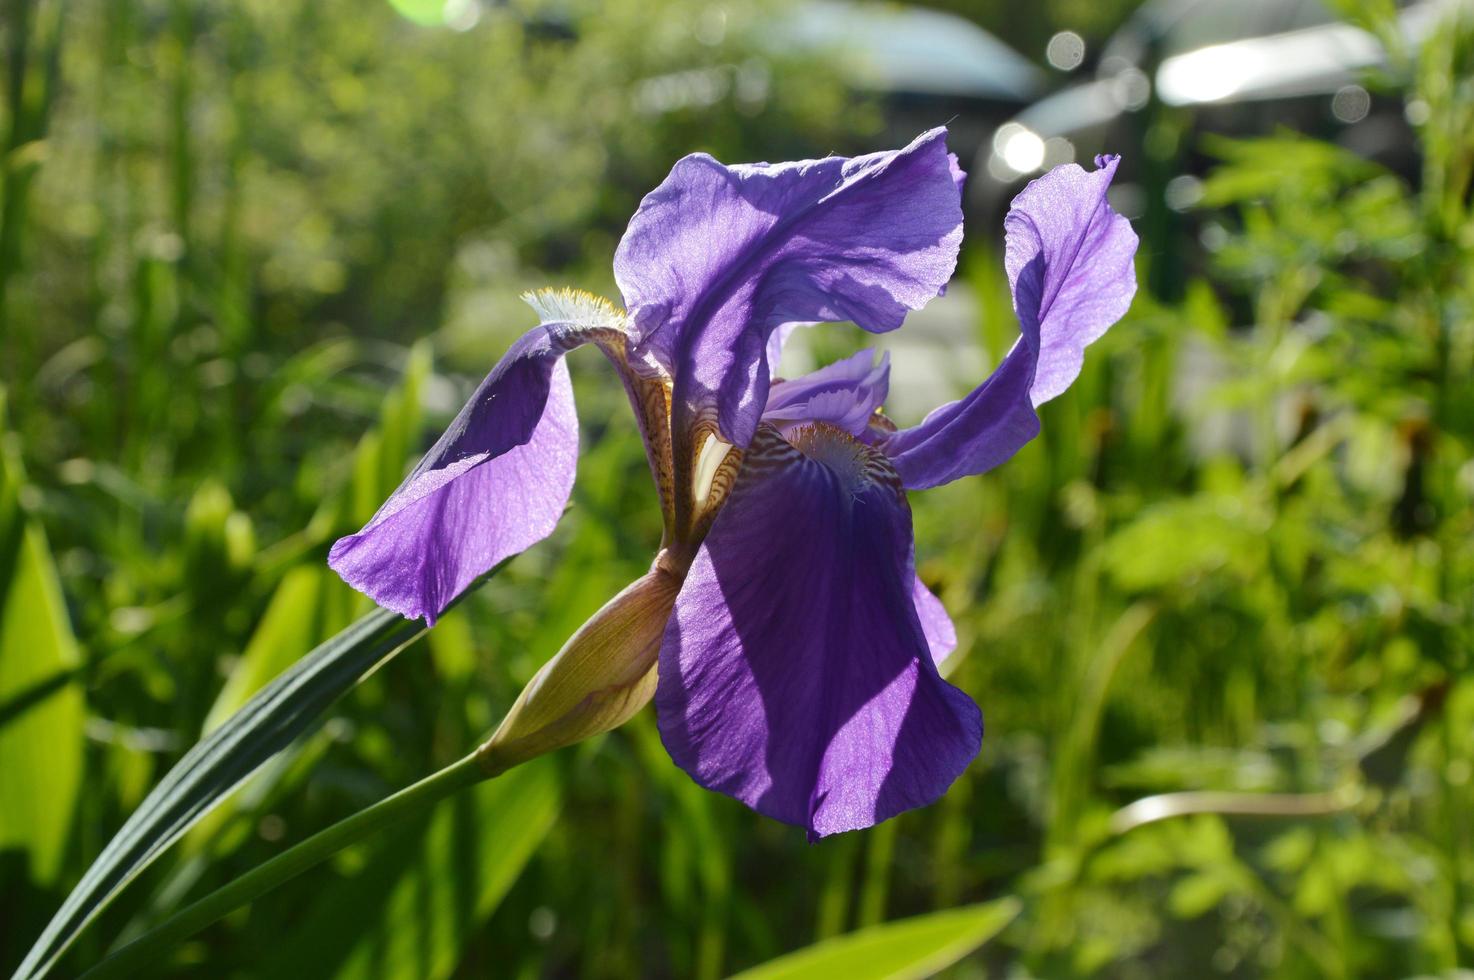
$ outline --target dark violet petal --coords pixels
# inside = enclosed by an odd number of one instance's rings
[[[872,416],[884,401],[888,391],[889,355],[883,353],[877,364],[873,351],[863,350],[854,355],[796,379],[778,382],[771,387],[762,419],[778,426],[802,422],[827,422],[853,435],[859,435],[865,431]]]
[[[766,401],[769,373],[766,365],[768,336],[783,323],[851,320],[871,332],[891,330],[938,293],[953,271],[962,234],[960,196],[943,129],[927,132],[905,149],[847,159],[838,157],[792,163],[725,166],[705,154],[679,160],[666,180],[643,200],[615,254],[615,274],[644,350],[674,374],[675,427],[682,430],[699,413],[714,410],[725,440],[743,446],[750,440]]]
[[[668,626],[660,655],[656,700],[660,732],[673,760],[703,786],[731,795],[760,812],[820,836],[868,826],[938,798],[976,756],[982,736],[981,714],[969,697],[940,678],[916,609],[909,510],[895,475],[881,454],[832,429],[800,430],[791,446],[771,426],[762,426],[753,441],[733,491],[693,563]]]
[[[941,602],[922,582],[919,577],[913,576],[912,596],[918,617],[934,662],[940,666],[957,647],[957,638],[955,627]]]
[[[383,606],[410,618],[424,617],[430,625],[462,590],[501,561],[551,534],[569,499],[577,465],[578,433],[573,393],[563,355],[602,331],[623,330],[622,314],[599,298],[567,291],[546,291],[525,297],[544,322],[520,338],[483,381],[443,435],[362,530],[335,542],[328,562],[348,583]]]
[[[1090,173],[1073,164],[1058,167],[1029,184],[1015,199],[1005,222],[1007,244],[1005,261],[1021,329],[1020,339],[991,376],[968,396],[935,410],[919,425],[893,434],[881,441],[908,489],[923,489],[988,470],[1008,459],[1039,432],[1035,406],[1063,392],[1079,373],[1085,346],[1099,338],[1128,309],[1136,287],[1132,262],[1138,241],[1128,222],[1110,208],[1105,196],[1118,158],[1099,158],[1100,169]]]

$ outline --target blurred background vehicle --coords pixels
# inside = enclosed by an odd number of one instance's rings
[[[1179,225],[1173,214],[1188,210],[1201,199],[1201,177],[1212,164],[1211,139],[1267,135],[1282,128],[1330,140],[1412,179],[1420,166],[1411,124],[1424,109],[1406,105],[1388,74],[1395,61],[1407,58],[1460,0],[1425,0],[1406,4],[1383,21],[1381,37],[1366,26],[1343,22],[1323,0],[1248,0],[1228,5],[1202,0],[1152,0],[1137,10],[1092,58],[1095,78],[1050,93],[998,128],[974,161],[973,195],[984,213],[997,214],[1023,180],[1061,162],[1082,161],[1123,146],[1140,146],[1147,152],[1126,157],[1112,201],[1123,212],[1156,224]],[[1078,68],[1085,47],[1076,34],[1057,35],[1052,57]]]
[[[949,128],[949,145],[962,161],[973,158],[999,122],[1037,100],[1047,89],[1047,73],[977,24],[957,14],[910,4],[806,0],[782,7],[770,29],[763,29],[775,53],[834,58],[843,80],[857,92],[878,97],[885,122],[881,135],[884,145],[903,145],[920,132],[945,119]]]

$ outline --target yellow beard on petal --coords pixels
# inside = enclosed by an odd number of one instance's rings
[[[869,479],[868,466],[869,449],[844,430],[825,422],[816,422],[797,426],[784,434],[787,441],[809,458],[827,467],[847,489],[854,491]]]

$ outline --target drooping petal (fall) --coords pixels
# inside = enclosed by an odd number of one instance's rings
[[[913,576],[913,599],[917,614],[934,661],[939,667],[957,647],[957,637],[955,627],[941,601],[925,585],[919,577]]]
[[[955,162],[946,151],[944,129],[925,133],[904,149],[847,159],[837,157],[792,163],[726,166],[701,153],[680,160],[665,181],[643,200],[615,254],[615,273],[642,347],[674,375],[673,431],[682,432],[698,414],[714,413],[724,440],[742,447],[751,439],[768,397],[767,343],[773,330],[787,323],[851,320],[869,331],[887,331],[900,325],[906,313],[935,298],[953,271],[963,229]]]
[[[937,799],[976,756],[982,735],[981,713],[966,695],[940,678],[917,608],[909,510],[895,473],[880,453],[824,424],[793,431],[791,444],[766,424],[758,430],[733,490],[695,559],[676,603],[661,649],[656,699],[661,735],[674,760],[701,785],[731,795],[767,815],[808,829],[813,837],[864,827]]]
[[[431,450],[360,532],[340,538],[331,549],[329,563],[348,583],[388,609],[432,623],[462,590],[499,562],[550,535],[569,499],[577,465],[578,430],[572,389],[563,355],[603,331],[618,330],[620,320],[614,309],[591,299],[574,304],[575,319],[546,319],[549,314],[566,315],[570,310],[542,308],[538,297],[531,298],[546,321],[520,338],[496,365]]]
[[[1058,167],[1029,184],[1015,199],[1006,218],[1006,266],[1021,331],[1020,339],[991,377],[966,397],[933,411],[920,425],[894,433],[882,442],[908,488],[919,490],[985,471],[1008,459],[1039,432],[1035,407],[1063,392],[1079,373],[1085,349],[1127,311],[1136,288],[1133,260],[1138,241],[1127,220],[1112,210],[1105,196],[1117,165],[1117,158],[1098,158],[1098,170],[1088,172],[1073,164]]]

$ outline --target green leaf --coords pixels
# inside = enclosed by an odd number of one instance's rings
[[[387,395],[381,406],[378,426],[364,433],[355,451],[352,478],[346,500],[345,531],[355,530],[369,521],[387,497],[399,486],[406,474],[423,426],[421,393],[432,373],[432,358],[428,344],[421,342],[411,347],[406,360],[404,376],[399,386]]]
[[[1249,503],[1233,496],[1203,495],[1174,499],[1144,508],[1133,521],[1115,532],[1104,544],[1102,553],[1105,569],[1122,589],[1137,591],[1181,587],[1203,577],[1222,572],[1248,578],[1256,575],[1266,560],[1264,517]]]
[[[207,718],[205,736],[163,778],[94,861],[26,957],[14,980],[44,975],[116,894],[267,762],[310,728],[332,703],[378,665],[393,656],[426,630],[423,624],[377,608],[297,660],[312,639],[344,620],[336,615],[335,597],[352,595],[327,569],[316,566],[289,574],[278,589],[264,621]],[[384,400],[379,429],[366,434],[354,460],[359,479],[351,491],[369,515],[398,484],[421,425],[420,393],[431,371],[430,347],[421,343],[410,350],[403,383]]]
[[[433,372],[433,360],[429,343],[422,340],[411,347],[407,355],[403,376],[397,388],[386,397],[381,407],[378,431],[380,438],[378,457],[379,477],[374,495],[379,502],[386,498],[400,485],[406,474],[407,465],[417,457],[416,449],[422,428],[422,393]]]
[[[231,671],[204,722],[202,735],[210,734],[247,703],[262,687],[332,634],[333,626],[341,621],[330,607],[337,593],[350,591],[328,567],[315,564],[292,568],[283,577],[272,596],[258,626]],[[241,808],[255,806],[287,772],[310,740],[303,739],[279,753],[269,766],[262,766],[239,790],[197,822],[179,843],[181,854],[193,854],[222,831]]]
[[[440,803],[431,816],[400,831],[357,874],[322,888],[302,926],[283,940],[260,971],[263,976],[335,976],[341,978],[414,977],[427,979],[448,977],[459,963],[466,942],[478,931],[519,876],[557,819],[561,794],[555,761],[546,757],[524,765]]]
[[[72,681],[80,660],[46,539],[39,525],[28,518],[19,502],[23,478],[13,453],[0,448],[0,705],[4,705],[0,736],[0,851],[18,847],[28,855],[30,878],[39,885],[51,884],[59,873],[82,775],[84,707],[81,689]],[[4,425],[4,401],[0,398],[0,426]]]
[[[203,728],[205,735],[218,728],[272,678],[310,651],[319,634],[319,612],[321,587],[325,577],[332,573],[327,569],[313,565],[294,568],[285,575],[274,593],[260,622],[241,656],[237,661],[206,718]]]
[[[1201,916],[1219,905],[1232,889],[1232,882],[1225,876],[1211,870],[1188,875],[1175,884],[1169,896],[1168,905],[1173,915],[1183,919],[1193,919]]]
[[[406,620],[391,611],[375,610],[311,652],[251,698],[244,707],[199,742],[166,775],[103,850],[48,925],[16,973],[16,980],[44,975],[84,929],[122,889],[192,825],[223,800],[255,770],[309,728],[336,699],[382,661],[387,660],[424,631],[423,622]]]
[[[890,922],[851,933],[781,957],[739,975],[733,980],[779,980],[783,978],[842,977],[846,980],[896,980],[927,977],[952,964],[993,938],[1019,914],[1020,902],[1011,898]]]

